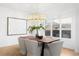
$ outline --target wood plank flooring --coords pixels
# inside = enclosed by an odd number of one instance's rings
[[[19,46],[17,45],[12,45],[14,46],[2,47],[0,49],[0,56],[22,56],[22,54],[20,52]],[[79,53],[77,53],[70,49],[64,48],[62,48],[61,55],[62,56],[79,56]]]

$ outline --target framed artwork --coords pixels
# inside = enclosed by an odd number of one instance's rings
[[[27,33],[26,29],[27,31],[27,21],[28,20],[19,18],[11,17],[7,17],[7,35],[23,35]]]

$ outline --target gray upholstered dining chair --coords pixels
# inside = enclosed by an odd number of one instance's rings
[[[63,46],[63,41],[58,41],[54,42],[47,44],[47,48],[45,48],[44,53],[45,56],[60,56],[61,52],[62,44]]]
[[[41,52],[41,46],[39,46],[37,41],[33,40],[30,40],[29,39],[25,40],[26,44],[25,42],[27,49],[27,56],[40,56]]]
[[[18,44],[19,42],[20,51],[22,55],[26,55],[27,54],[27,50],[24,39],[23,38],[19,38],[18,41],[19,41]]]

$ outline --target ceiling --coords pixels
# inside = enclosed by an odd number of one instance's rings
[[[33,7],[38,8],[40,8],[40,6],[44,8],[47,7],[48,8],[49,6],[51,10],[62,10],[60,11],[65,10],[75,8],[79,6],[79,4],[77,3],[0,3],[0,6],[2,6],[14,9],[21,10],[22,11],[26,11],[30,9],[28,8],[35,8]]]
[[[79,4],[77,3],[0,3],[0,6],[3,7],[9,8],[15,10],[19,11],[17,10],[28,13],[29,11],[29,13],[38,12],[50,15],[52,14],[53,16],[56,15],[61,14],[67,11],[71,11],[76,9],[79,8]]]

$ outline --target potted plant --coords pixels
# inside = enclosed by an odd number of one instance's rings
[[[40,24],[41,25],[34,26],[36,25],[31,26],[30,25],[28,29],[31,34],[35,29],[36,31],[36,37],[40,39],[44,38],[42,37],[44,36],[39,36],[39,34],[38,30],[43,29],[44,31],[46,27],[44,27],[44,26]]]

